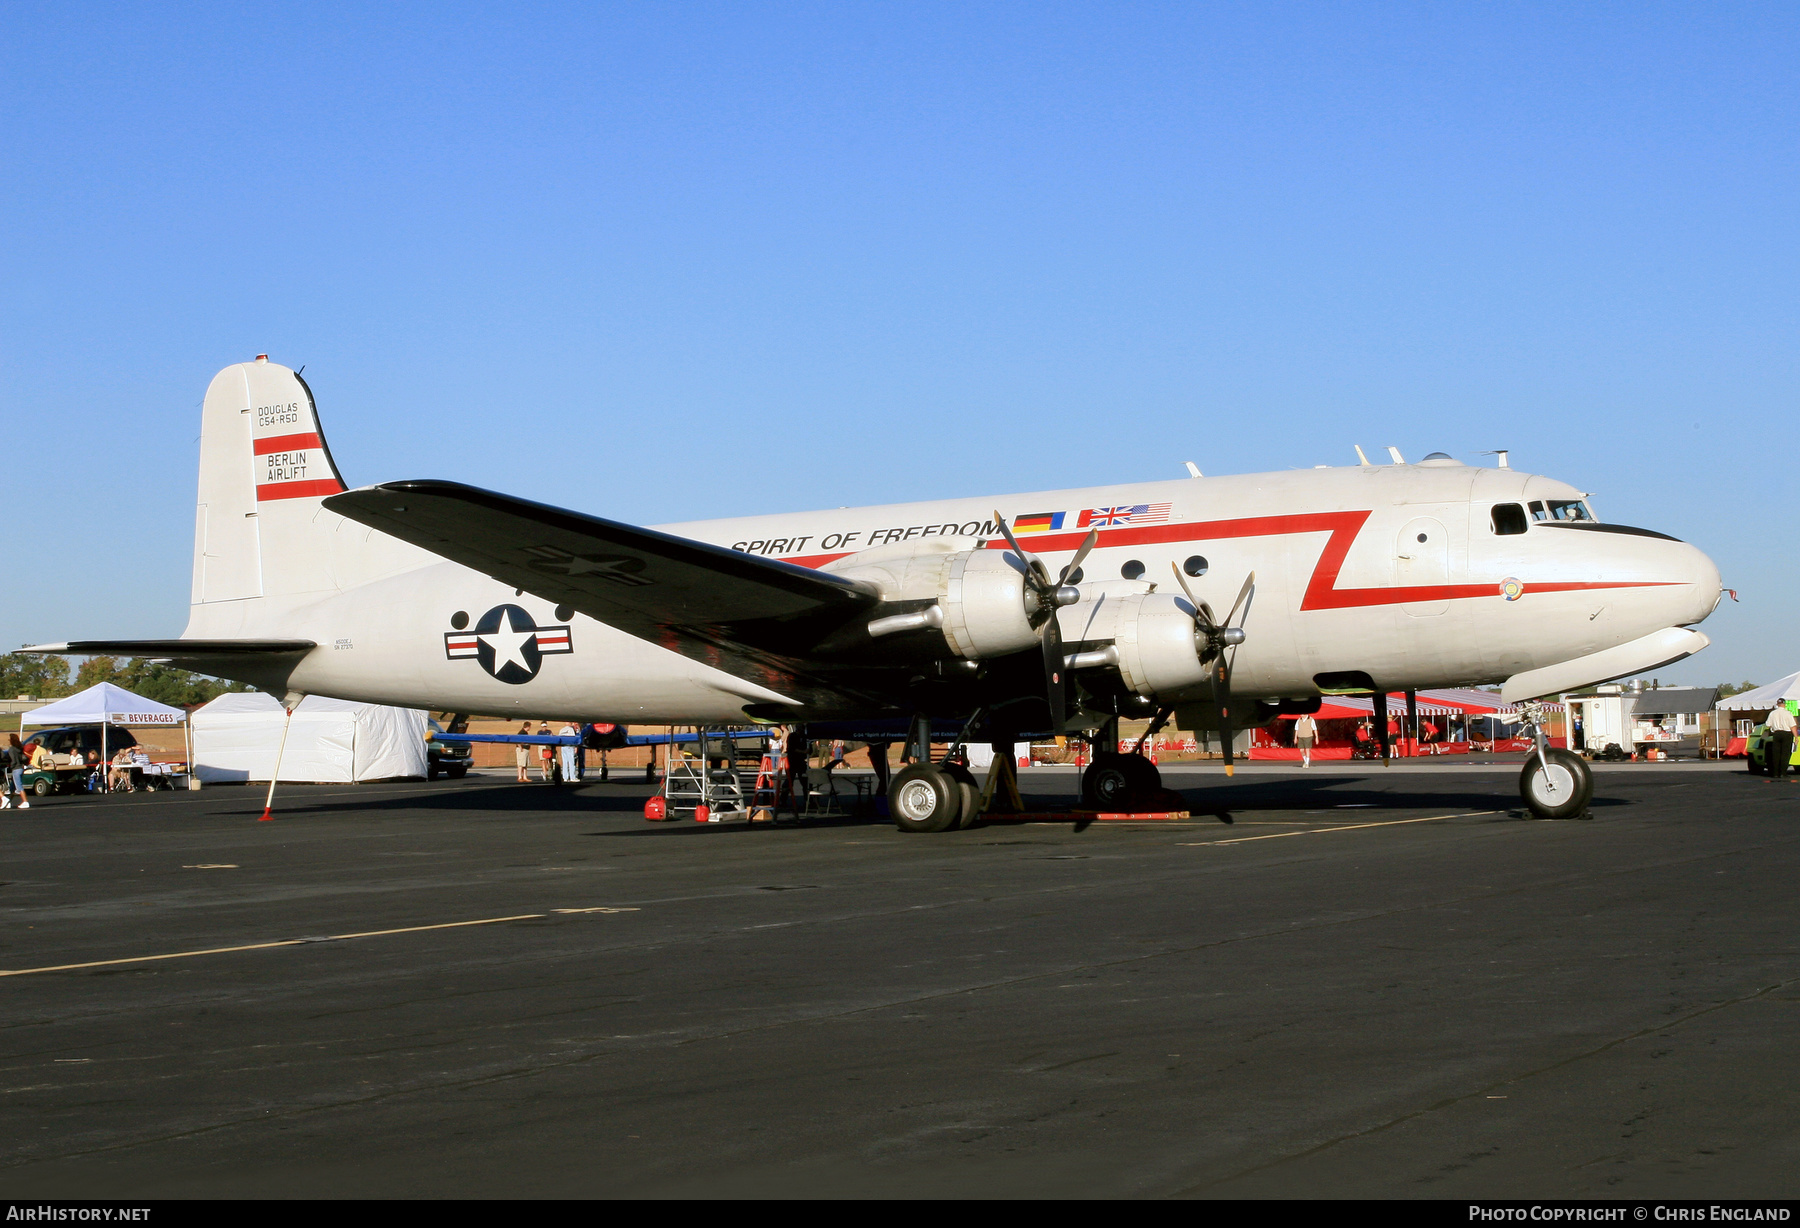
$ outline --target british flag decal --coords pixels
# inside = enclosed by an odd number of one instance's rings
[[[1161,523],[1168,521],[1172,506],[1169,502],[1121,505],[1083,510],[1078,521],[1077,528],[1100,528]]]

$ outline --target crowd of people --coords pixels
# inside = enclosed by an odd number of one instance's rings
[[[22,740],[19,733],[8,734],[6,744],[0,747],[0,809],[30,809],[29,795],[25,787],[24,776],[27,771],[54,774],[60,772],[80,773],[77,778],[80,789],[90,792],[135,791],[138,782],[133,772],[150,766],[149,755],[140,748],[125,746],[119,748],[105,764],[98,749],[71,749],[65,762],[58,762],[58,756],[36,740]]]

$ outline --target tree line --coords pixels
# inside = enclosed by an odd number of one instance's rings
[[[145,698],[173,706],[190,707],[205,703],[225,692],[254,690],[249,685],[221,680],[143,658],[89,657],[72,669],[69,661],[60,657],[11,653],[0,656],[0,698],[28,697],[43,699],[53,699],[72,694],[102,682],[109,682]]]

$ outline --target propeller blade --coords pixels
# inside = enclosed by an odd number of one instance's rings
[[[1195,610],[1196,621],[1202,629],[1209,633],[1217,627],[1211,606],[1197,598],[1188,584],[1187,579],[1179,565],[1171,561],[1171,568],[1183,592]]]
[[[1065,583],[1071,583],[1069,577],[1073,576],[1080,568],[1082,562],[1096,544],[1098,536],[1097,529],[1090,529],[1089,533],[1070,562],[1062,571],[1061,580]]]
[[[1024,557],[1025,553],[1019,545],[1010,529],[1006,520],[997,510],[994,514],[994,520],[1003,536],[1013,551]]]
[[[1053,726],[1059,731],[1067,717],[1065,672],[1067,668],[1063,658],[1063,646],[1060,636],[1059,621],[1053,610],[1041,634],[1046,692]]]
[[[1255,585],[1256,573],[1252,570],[1248,575],[1226,619],[1227,626],[1237,619],[1240,607],[1244,606],[1247,598],[1252,594]]]
[[[1232,719],[1232,703],[1230,693],[1230,669],[1225,653],[1220,653],[1214,660],[1212,666],[1213,697],[1217,711],[1225,771],[1228,777],[1234,775],[1233,743],[1235,734]]]
[[[1028,587],[1040,597],[1055,587],[1051,582],[1047,569],[1041,560],[1023,549],[1017,541],[1004,518],[996,510],[994,519],[1009,546],[1025,566],[1024,578]]]
[[[1186,578],[1179,565],[1171,560],[1170,565],[1179,585],[1191,604],[1197,610],[1201,604],[1189,586]]]

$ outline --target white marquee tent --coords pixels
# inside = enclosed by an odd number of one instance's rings
[[[114,684],[102,682],[70,696],[26,713],[20,724],[40,727],[97,724],[132,725],[177,725],[187,718],[185,710],[140,697]]]
[[[20,719],[21,730],[28,726],[43,728],[72,725],[100,725],[102,730],[101,744],[103,760],[110,757],[105,730],[110,725],[171,726],[184,722],[189,717],[185,710],[144,698],[108,682],[101,682],[73,695],[23,714]]]
[[[1740,711],[1769,711],[1781,702],[1800,701],[1800,671],[1765,686],[1719,700],[1716,705],[1719,710]]]
[[[340,783],[427,775],[427,714],[423,711],[309,696],[296,707],[281,757],[280,780],[286,782]],[[262,782],[270,780],[281,744],[285,714],[281,703],[261,691],[224,694],[193,712],[194,772],[202,782]]]

